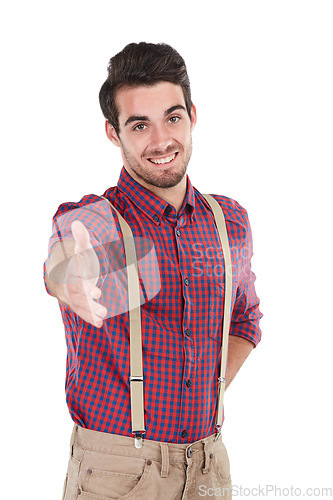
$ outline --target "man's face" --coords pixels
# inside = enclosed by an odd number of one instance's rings
[[[192,106],[191,121],[186,110],[185,102],[181,86],[168,82],[160,82],[153,86],[144,86],[120,89],[116,95],[116,101],[119,112],[119,136],[107,121],[106,131],[109,138],[113,143],[120,147],[125,168],[133,178],[148,188],[155,186],[161,188],[169,188],[175,186],[184,178],[192,150],[191,134],[196,122],[196,109]]]

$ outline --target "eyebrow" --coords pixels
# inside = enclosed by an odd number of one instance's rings
[[[149,117],[148,116],[140,115],[131,115],[126,121],[124,125],[125,127],[129,124],[136,121],[149,121]],[[166,117],[167,116],[176,110],[180,109],[185,111],[186,113],[186,108],[182,105],[175,105],[169,108],[164,112],[164,116]]]

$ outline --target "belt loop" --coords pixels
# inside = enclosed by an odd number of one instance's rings
[[[161,473],[161,477],[168,477],[169,465],[169,459],[168,444],[164,442],[160,442],[162,459]]]
[[[74,456],[73,455],[73,448],[75,441],[76,436],[78,427],[77,424],[74,424],[74,425],[71,436],[70,443],[70,457]]]
[[[210,466],[209,460],[209,456],[207,448],[207,444],[205,440],[202,441],[202,442],[204,446],[204,466],[202,470],[202,473],[205,474],[209,472],[209,464]]]

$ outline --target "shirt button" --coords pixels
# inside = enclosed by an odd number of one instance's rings
[[[191,386],[191,380],[187,380],[186,382],[186,386],[189,387]]]
[[[159,220],[159,218],[157,214],[154,214],[153,218],[157,223]]]
[[[180,236],[181,233],[180,230],[177,229],[176,232],[177,236]]]
[[[188,285],[189,283],[189,281],[186,277],[184,281],[185,285]]]
[[[188,434],[186,430],[183,430],[181,434],[181,435],[184,439]]]
[[[188,329],[186,329],[185,334],[189,337],[191,335],[191,331]]]

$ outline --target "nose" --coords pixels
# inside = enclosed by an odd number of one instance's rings
[[[168,130],[167,127],[157,126],[152,129],[150,144],[150,149],[156,154],[164,153],[172,144],[172,139]]]

